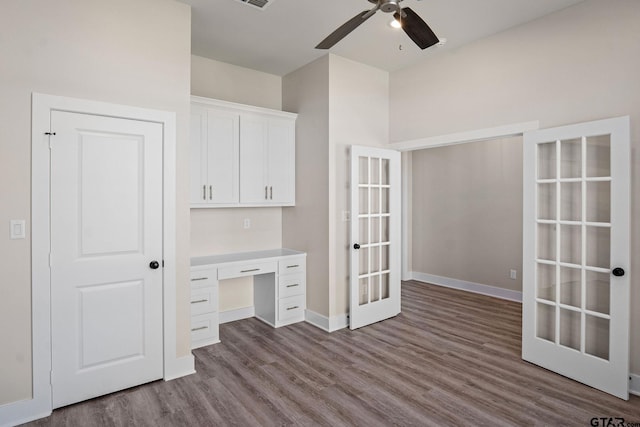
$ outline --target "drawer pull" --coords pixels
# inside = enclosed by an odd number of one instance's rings
[[[209,301],[206,299],[200,299],[202,300],[191,301],[191,304],[194,304],[207,302]]]
[[[286,308],[287,311],[297,309],[300,307],[298,306],[294,306],[292,307]]]
[[[298,284],[293,284],[289,285],[286,285],[287,288],[296,287],[300,285]]]
[[[285,268],[295,268],[299,267],[299,264],[294,264],[296,265],[290,265]]]
[[[194,332],[200,330],[208,329],[208,326],[201,326],[203,327],[192,328],[191,331]]]
[[[253,269],[241,270],[241,273],[253,272],[258,271],[261,269],[259,268],[255,268]]]
[[[201,277],[199,278],[192,278],[191,281],[199,281],[206,280],[209,278],[207,277]]]

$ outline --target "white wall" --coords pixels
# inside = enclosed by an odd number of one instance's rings
[[[267,208],[237,208],[191,209],[191,256],[200,256],[236,252],[270,249],[282,247],[282,209],[275,207]],[[193,55],[191,59],[191,94],[279,110],[282,104],[282,81],[281,77]],[[251,277],[230,280],[221,281],[219,288],[219,311],[224,311],[253,306],[253,283]],[[252,226],[248,229],[243,228],[244,218],[249,218]]]
[[[348,222],[342,220],[342,213],[349,210],[349,146],[353,144],[361,145],[380,146],[388,143],[388,73],[335,55],[329,54],[284,77],[283,86],[284,105],[298,111],[296,168],[297,172],[297,207],[283,210],[284,243],[309,252],[307,286],[308,292],[307,303],[309,309],[330,319],[335,319],[348,313],[348,279],[349,247]]]
[[[448,54],[443,53],[413,67],[393,73],[391,77],[391,140],[395,142],[539,119],[542,128],[616,116],[631,115],[632,177],[631,283],[637,283],[640,266],[640,244],[640,197],[636,197],[640,186],[640,86],[637,79],[640,66],[640,3],[636,0],[620,0],[612,1],[588,0],[569,8],[458,49]],[[632,309],[631,329],[632,337],[632,372],[640,372],[640,311]],[[632,287],[632,308],[640,305],[640,289]]]
[[[349,263],[351,248],[348,222],[342,220],[342,212],[350,210],[350,160],[349,149],[350,145],[375,146],[385,146],[389,140],[389,74],[385,71],[331,54],[329,60],[329,158],[334,160],[329,162],[329,183],[330,187],[329,204],[329,244],[331,260],[330,271],[332,278],[329,297],[331,302],[330,313],[332,317],[349,313]]]
[[[420,150],[412,152],[412,243],[412,267],[414,272],[424,273],[518,291],[522,291],[522,137],[512,137]],[[510,269],[517,270],[517,280],[510,279]]]
[[[325,56],[283,77],[283,106],[285,110],[299,113],[296,125],[296,207],[283,208],[283,246],[307,252],[307,309],[327,317],[329,316],[329,285],[330,281],[329,266],[329,210],[327,206],[329,198],[329,179],[328,175],[329,161],[328,139],[329,125],[329,57]]]
[[[190,64],[190,10],[188,6],[168,0],[112,0],[108,2],[93,0],[3,0],[0,15],[0,118],[0,230],[0,265],[2,272],[0,289],[0,404],[31,398],[30,219],[30,155],[31,93],[35,92],[104,101],[177,112],[177,266],[177,335],[178,357],[189,353],[188,272],[189,250],[188,185],[188,144]],[[27,240],[9,240],[8,225],[10,219],[27,219]]]

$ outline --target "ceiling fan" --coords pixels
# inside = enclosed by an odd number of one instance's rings
[[[367,0],[375,5],[373,9],[364,11],[355,16],[337,29],[316,46],[316,49],[329,49],[380,10],[386,13],[394,13],[394,17],[401,25],[406,34],[423,50],[438,43],[439,39],[426,23],[409,7],[401,7],[400,4],[403,0]]]

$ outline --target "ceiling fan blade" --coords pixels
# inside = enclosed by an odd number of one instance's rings
[[[367,10],[355,16],[337,29],[315,47],[317,49],[329,49],[368,19],[377,11],[377,7],[371,10]]]
[[[438,43],[439,39],[426,23],[411,9],[406,7],[402,9],[402,18],[398,12],[394,13],[394,18],[402,23],[402,27],[406,34],[423,50]]]

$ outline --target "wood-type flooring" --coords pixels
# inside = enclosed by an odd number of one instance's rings
[[[525,362],[521,360],[521,304],[416,282],[404,282],[402,288],[402,313],[395,318],[353,331],[345,329],[330,334],[305,323],[274,329],[255,319],[246,319],[219,326],[222,343],[194,350],[197,374],[167,382],[159,381],[55,410],[51,416],[28,424],[35,426],[228,426],[483,426],[591,426],[620,425],[618,418],[624,418],[625,425],[640,425],[640,398],[633,395],[629,401],[621,400]]]

